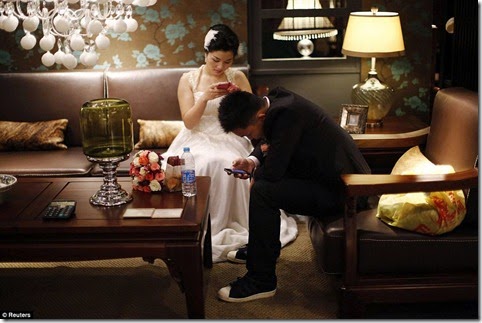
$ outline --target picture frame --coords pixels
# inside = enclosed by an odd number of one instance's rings
[[[345,129],[348,133],[353,134],[361,134],[365,133],[366,125],[368,110],[368,105],[346,104],[342,104],[340,111],[340,126]]]

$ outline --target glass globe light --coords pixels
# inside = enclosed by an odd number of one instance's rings
[[[41,60],[42,64],[48,67],[52,66],[55,62],[55,58],[53,54],[49,51],[48,51],[42,55]]]

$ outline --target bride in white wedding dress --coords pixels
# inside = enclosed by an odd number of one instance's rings
[[[218,106],[223,96],[230,91],[239,89],[245,91],[251,92],[251,88],[248,80],[243,72],[231,68],[239,45],[239,41],[236,35],[228,26],[220,24],[211,27],[206,36],[204,44],[205,52],[205,64],[198,69],[184,74],[179,81],[178,96],[184,126],[163,156],[165,161],[170,156],[181,155],[184,147],[189,147],[195,159],[196,176],[211,176],[209,212],[211,219],[213,262],[225,261],[229,251],[236,250],[248,243],[248,232],[249,182],[245,180],[240,180],[226,174],[224,168],[230,167],[233,160],[239,157],[248,156],[253,148],[250,141],[246,138],[239,137],[232,133],[225,133],[221,127],[218,118]],[[298,232],[295,220],[282,213],[280,240],[283,246],[296,238]],[[230,81],[233,85],[227,89],[217,89],[218,84]]]

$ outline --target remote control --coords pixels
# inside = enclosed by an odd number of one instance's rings
[[[45,209],[42,214],[42,219],[68,219],[72,217],[75,213],[76,201],[72,200],[55,200],[51,202]]]

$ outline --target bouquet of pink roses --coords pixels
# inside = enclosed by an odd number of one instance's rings
[[[132,177],[133,189],[145,192],[152,192],[161,191],[164,185],[165,174],[160,164],[163,159],[158,153],[147,150],[141,150],[135,154],[134,158],[130,165],[129,175]]]

